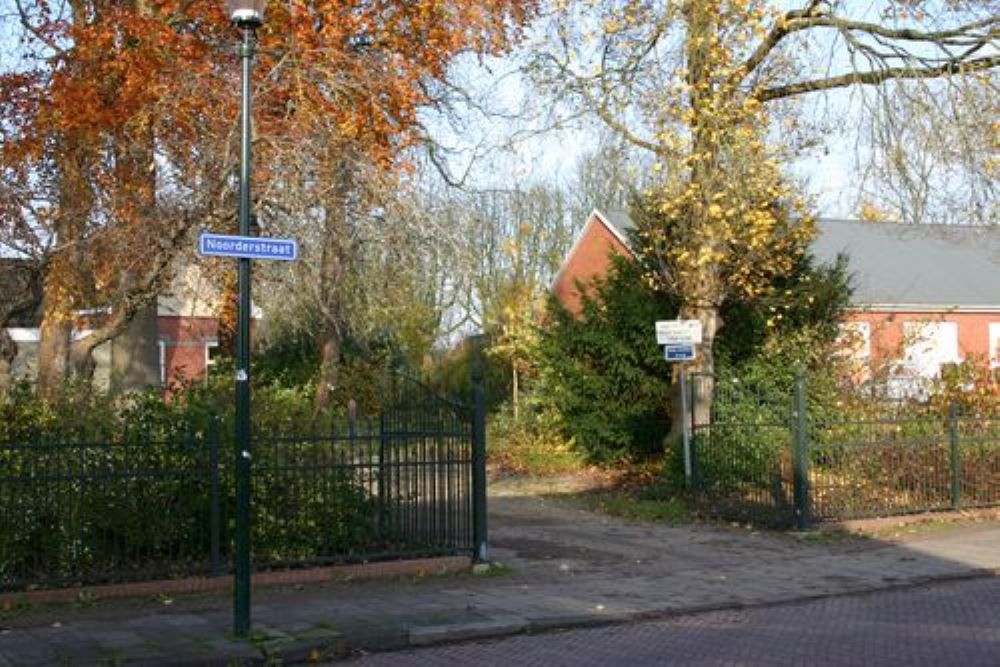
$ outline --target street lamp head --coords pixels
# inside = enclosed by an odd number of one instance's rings
[[[231,18],[232,22],[242,27],[257,27],[263,23],[264,9],[267,0],[226,0],[226,7]]]

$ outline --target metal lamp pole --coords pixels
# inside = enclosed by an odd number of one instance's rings
[[[251,266],[249,257],[240,257],[238,267],[239,303],[237,329],[237,368],[235,376],[235,394],[236,398],[235,425],[237,488],[235,543],[234,634],[239,637],[247,636],[250,627],[251,567],[250,544],[250,494],[252,443],[251,423],[250,346]],[[240,54],[242,67],[241,98],[241,136],[239,214],[239,235],[247,236],[251,235],[251,68],[255,47],[255,31],[262,23],[265,0],[226,0],[233,21],[242,31]]]

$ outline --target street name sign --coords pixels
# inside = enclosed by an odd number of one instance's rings
[[[658,345],[694,345],[702,342],[702,326],[700,320],[669,320],[667,321],[656,321],[655,326],[657,341]]]
[[[667,345],[664,349],[665,351],[664,356],[666,361],[671,362],[675,362],[690,361],[695,359],[695,348],[692,343],[691,345]]]
[[[208,233],[201,233],[199,240],[199,252],[203,255],[267,260],[294,261],[298,256],[298,246],[296,240],[258,237],[237,236]]]

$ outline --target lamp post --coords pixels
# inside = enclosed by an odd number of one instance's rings
[[[250,628],[251,561],[250,556],[250,495],[252,440],[251,428],[250,355],[251,264],[249,258],[241,257],[238,261],[239,304],[237,330],[237,354],[235,380],[236,409],[235,416],[235,429],[237,484],[237,497],[235,543],[234,619],[234,634],[239,637],[247,636]],[[251,160],[251,66],[254,53],[256,29],[262,24],[265,0],[226,0],[226,6],[232,21],[243,32],[240,53],[242,66],[241,133],[239,208],[239,234],[246,237],[251,234],[251,198],[250,194]]]

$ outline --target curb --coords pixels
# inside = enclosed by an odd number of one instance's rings
[[[383,643],[379,637],[371,637],[366,641],[355,644],[345,642],[341,647],[343,652],[334,657],[343,657],[361,652],[370,653],[422,648],[474,640],[498,639],[524,634],[542,634],[567,630],[617,626],[631,623],[663,620],[685,616],[728,610],[760,609],[802,602],[812,602],[825,599],[860,597],[888,592],[918,588],[933,584],[955,582],[1000,576],[1000,568],[981,568],[962,573],[918,577],[902,582],[888,582],[882,586],[853,591],[799,595],[782,599],[756,603],[726,603],[699,605],[679,608],[645,610],[634,612],[616,612],[537,617],[501,616],[486,621],[411,627],[405,642],[393,641]],[[283,654],[277,657],[290,660],[290,655]]]
[[[468,556],[442,556],[426,558],[377,561],[353,564],[332,565],[312,568],[266,571],[253,573],[251,583],[253,591],[261,587],[294,585],[404,576],[422,576],[428,574],[445,574],[471,571],[474,560]],[[233,578],[230,574],[216,577],[194,577],[53,589],[18,592],[0,593],[0,604],[59,604],[75,602],[83,596],[90,596],[96,599],[111,599],[155,596],[161,594],[193,594],[231,591]]]
[[[628,612],[585,613],[555,616],[525,617],[514,615],[499,615],[493,618],[464,623],[415,626],[397,632],[370,636],[353,641],[333,631],[329,637],[306,641],[277,642],[269,651],[266,646],[261,657],[250,660],[212,658],[202,663],[208,665],[268,665],[277,660],[290,664],[298,664],[341,659],[361,653],[380,653],[411,649],[418,649],[476,640],[494,640],[523,634],[532,635],[578,629],[609,627],[640,622],[649,622],[718,611],[760,609],[802,602],[812,602],[825,599],[859,597],[918,588],[933,584],[964,581],[1000,576],[1000,568],[982,568],[960,573],[915,577],[903,582],[890,582],[874,588],[833,593],[807,594],[759,603],[725,603],[697,605],[680,608],[656,609]],[[183,663],[156,663],[158,667],[175,667]]]
[[[380,653],[437,646],[476,640],[493,640],[525,634],[529,635],[657,621],[718,611],[760,609],[826,599],[859,597],[918,588],[935,584],[973,580],[1000,576],[1000,568],[979,568],[962,572],[914,577],[903,581],[890,581],[878,586],[852,591],[794,595],[785,598],[763,602],[727,602],[626,612],[609,611],[543,616],[525,616],[502,614],[483,620],[462,623],[399,627],[361,637],[351,638],[334,629],[319,629],[305,633],[312,636],[292,637],[276,629],[263,627],[254,629],[265,638],[255,642],[233,640],[231,650],[223,648],[213,655],[198,656],[193,663],[211,667],[236,667],[283,664],[308,664],[331,661],[367,653]],[[133,660],[121,655],[122,664],[140,664],[156,667],[179,667],[192,664],[192,657],[179,657]]]

